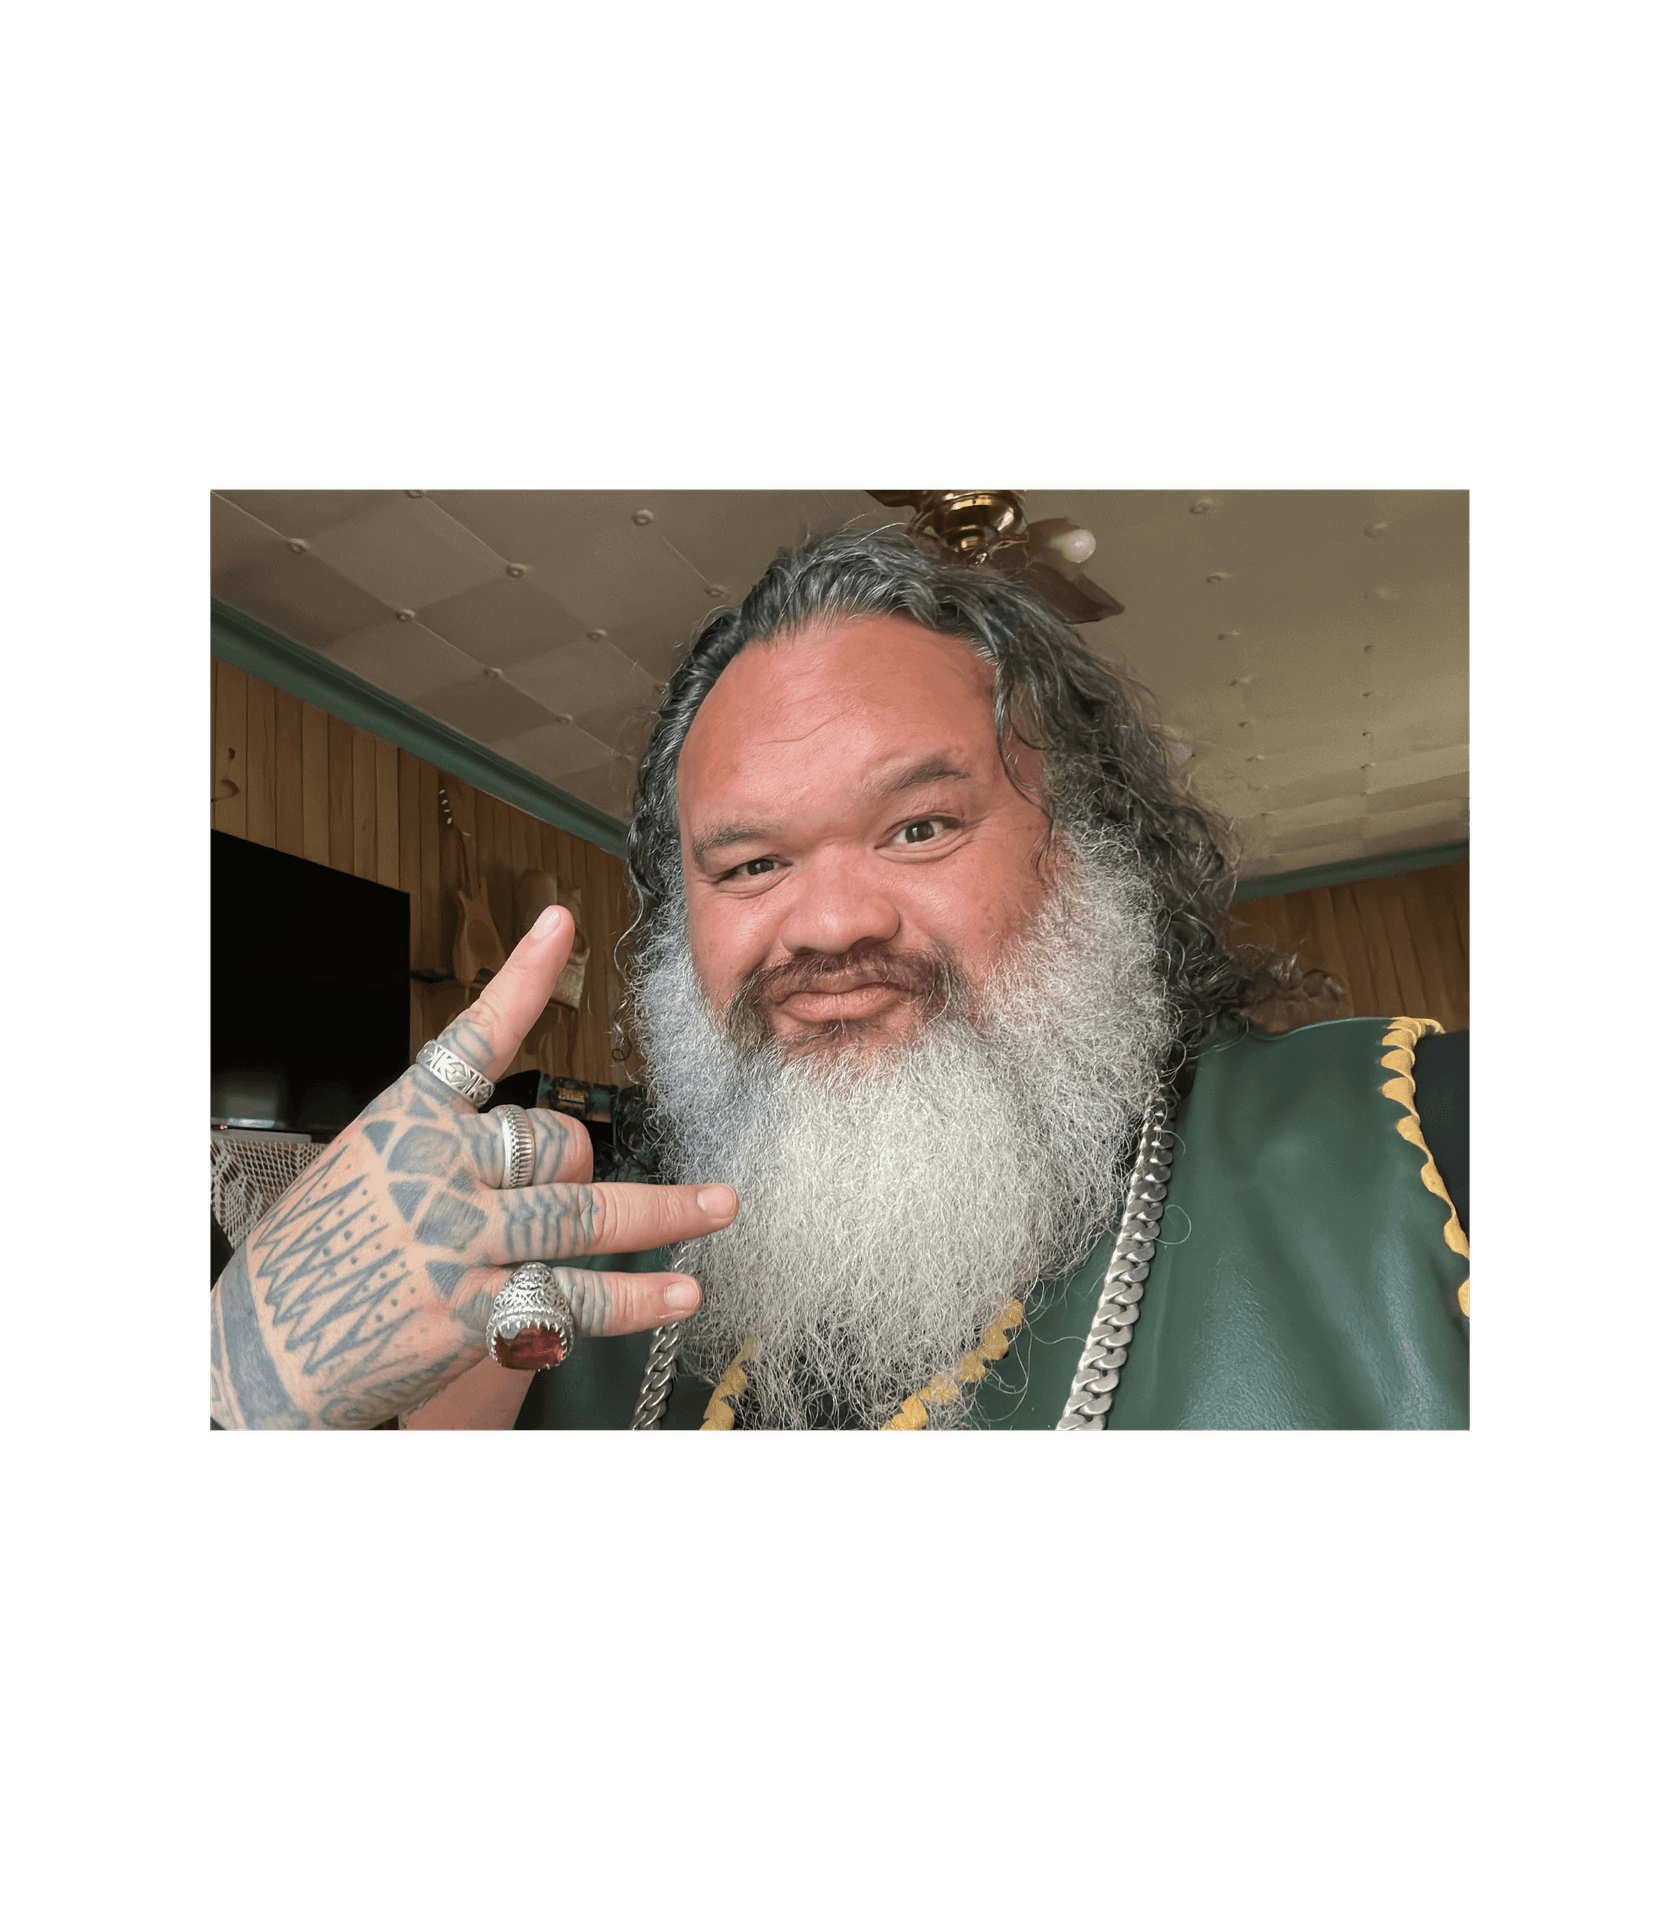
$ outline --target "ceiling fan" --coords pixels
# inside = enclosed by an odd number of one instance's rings
[[[1033,587],[1062,619],[1072,624],[1095,622],[1124,612],[1122,605],[1083,572],[1082,564],[1095,550],[1094,536],[1063,518],[1028,523],[1022,494],[1003,490],[931,491],[870,491],[870,497],[891,508],[913,507],[910,536],[943,558],[972,566],[985,566]]]

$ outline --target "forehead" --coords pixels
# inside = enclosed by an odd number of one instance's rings
[[[678,807],[685,828],[712,805],[775,805],[848,785],[900,758],[957,757],[979,774],[998,763],[992,704],[993,667],[961,639],[928,631],[900,616],[869,619],[746,648],[731,661],[699,709],[678,759]]]

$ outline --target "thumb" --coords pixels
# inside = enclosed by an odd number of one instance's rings
[[[440,1041],[492,1080],[501,1077],[518,1052],[527,1033],[548,1004],[554,985],[571,951],[575,929],[571,914],[560,906],[548,906],[477,999],[440,1035]]]

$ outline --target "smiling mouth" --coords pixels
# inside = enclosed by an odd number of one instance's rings
[[[912,1003],[924,1018],[941,1018],[966,1008],[969,990],[961,970],[953,958],[938,949],[819,958],[811,955],[751,974],[733,996],[726,1017],[726,1030],[739,1044],[756,1045],[772,1039],[774,1018],[783,1045],[842,1029],[864,1029]]]
[[[846,988],[806,988],[793,991],[779,1001],[777,1010],[805,1024],[826,1024],[874,1017],[905,998],[910,989],[890,982],[865,982]]]

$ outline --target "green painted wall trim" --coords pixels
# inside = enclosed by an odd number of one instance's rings
[[[324,657],[238,610],[212,599],[211,644],[212,655],[421,758],[472,786],[623,859],[627,832],[621,823]]]
[[[1278,896],[1308,889],[1420,870],[1469,858],[1470,842],[1462,841],[1436,847],[1363,858],[1238,882],[1234,894],[1235,901]]]

